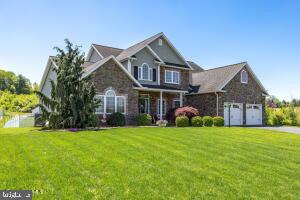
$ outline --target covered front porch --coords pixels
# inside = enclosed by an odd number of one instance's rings
[[[166,119],[166,114],[167,114],[169,110],[179,108],[177,107],[181,107],[184,105],[183,98],[185,91],[177,90],[156,89],[148,88],[139,88],[138,97],[138,110],[139,114],[150,114],[153,118],[154,121]]]

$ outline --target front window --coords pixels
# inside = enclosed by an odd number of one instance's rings
[[[241,73],[241,83],[248,83],[248,74],[246,70],[243,70]]]
[[[108,90],[110,91],[107,91],[105,95],[106,97],[106,113],[113,113],[115,110],[115,92],[112,90]]]
[[[178,99],[174,99],[173,102],[173,108],[179,108],[180,106],[180,100]]]
[[[96,97],[100,99],[101,102],[99,107],[95,110],[97,114],[101,114],[105,113],[110,114],[114,112],[119,112],[125,114],[125,96],[116,96],[115,92],[113,90],[109,90],[104,94],[106,95],[97,95]]]
[[[138,101],[139,107],[139,113],[144,113],[149,114],[150,112],[150,99],[149,95],[145,94],[141,94],[139,97],[139,103]]]
[[[166,114],[166,101],[164,98],[162,101],[162,114]],[[160,114],[160,99],[158,99],[157,102],[157,113]]]
[[[146,63],[143,63],[142,66],[141,65],[138,69],[138,79],[141,80],[147,80],[151,81],[152,79],[152,71],[153,69],[149,67],[150,66]]]
[[[180,80],[179,72],[178,71],[174,71],[166,70],[165,73],[165,83],[179,84]]]

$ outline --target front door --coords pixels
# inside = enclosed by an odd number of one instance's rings
[[[145,94],[146,95],[141,95],[140,94],[138,103],[139,109],[139,113],[148,114],[150,114],[150,99],[149,95]]]

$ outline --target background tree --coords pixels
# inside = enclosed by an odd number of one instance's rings
[[[17,76],[13,72],[2,70],[0,70],[0,91],[7,91],[13,94],[29,94],[33,91],[31,83],[29,79],[22,75],[21,74]]]
[[[79,46],[73,45],[67,38],[65,41],[66,45],[65,50],[55,47],[58,53],[55,59],[58,69],[54,69],[57,74],[57,82],[51,81],[51,97],[49,98],[40,92],[37,92],[43,104],[44,105],[39,104],[43,113],[43,118],[49,121],[49,128],[84,128],[93,125],[92,123],[96,121],[97,117],[95,114],[95,110],[99,103],[95,98],[96,93],[94,85],[89,81],[89,77],[83,78],[83,70],[82,65],[84,61],[84,54],[80,51]]]
[[[29,79],[20,74],[17,78],[16,91],[17,94],[30,94],[32,90],[31,84]]]

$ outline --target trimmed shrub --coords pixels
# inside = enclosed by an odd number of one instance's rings
[[[203,125],[207,127],[211,127],[213,124],[213,118],[209,116],[204,116],[203,119]]]
[[[191,125],[195,127],[202,127],[203,125],[203,121],[201,117],[199,116],[194,116],[196,117],[192,117],[191,121]]]
[[[125,117],[122,113],[116,112],[114,113],[113,113],[109,115],[108,114],[107,120],[107,124],[110,126],[123,126],[127,123],[125,121]]]
[[[136,119],[137,121],[137,125],[140,126],[150,126],[152,123],[152,118],[150,114],[139,114]]]
[[[178,127],[185,127],[189,126],[189,118],[185,116],[180,116],[175,118],[177,119],[175,120],[177,128]]]
[[[224,118],[219,116],[213,118],[213,122],[214,126],[215,126],[219,127],[224,126]]]
[[[184,106],[186,107],[177,108],[175,112],[175,117],[181,116],[185,116],[189,118],[189,119],[195,116],[199,116],[199,112],[196,108],[188,106]]]

